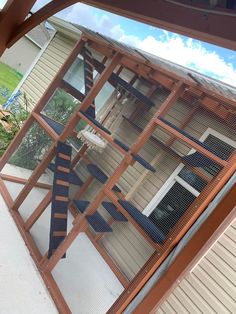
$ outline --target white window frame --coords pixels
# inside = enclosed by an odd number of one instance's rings
[[[182,163],[180,163],[173,172],[149,203],[146,207],[143,212],[144,215],[149,216],[150,216],[153,211],[156,207],[162,200],[176,182],[180,183],[180,184],[190,192],[197,197],[200,193],[185,181],[178,176],[179,172],[183,169],[185,165]],[[215,130],[211,128],[208,128],[200,138],[199,141],[203,142],[209,135],[212,135],[216,137],[235,148],[236,148],[236,141],[231,140],[231,139]],[[189,153],[190,154],[194,152],[196,150],[192,149],[191,149]]]

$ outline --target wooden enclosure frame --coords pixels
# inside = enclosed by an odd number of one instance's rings
[[[225,161],[214,155],[171,127],[166,125],[158,118],[164,116],[179,97],[185,99],[187,93],[193,94],[198,100],[197,104],[183,122],[180,128],[184,129],[199,109],[208,110],[213,101],[219,104],[228,104],[230,108],[236,109],[236,103],[189,80],[184,79],[157,66],[150,63],[141,56],[133,55],[129,52],[122,50],[116,46],[112,46],[88,35],[83,35],[34,109],[32,113],[3,156],[0,161],[0,170],[2,170],[9,158],[16,149],[35,120],[52,139],[52,145],[40,164],[36,167],[28,181],[18,178],[8,176],[1,174],[0,179],[0,190],[37,266],[57,306],[60,313],[67,314],[71,312],[51,274],[52,270],[80,232],[85,232],[94,245],[116,275],[125,288],[125,290],[109,310],[109,314],[122,313],[128,305],[137,294],[183,236],[236,170],[236,152],[233,153],[229,160]],[[134,161],[132,155],[138,153],[150,138],[158,124],[171,133],[172,137],[168,142],[170,146],[176,139],[180,139],[192,147],[220,164],[223,168],[217,176],[210,182],[193,203],[186,214],[180,219],[175,229],[162,246],[153,242],[122,207],[118,202],[118,198],[126,198],[122,193],[115,194],[112,189],[129,165],[133,165]],[[50,259],[41,255],[29,231],[51,201],[52,193],[49,186],[42,186],[37,182],[52,159],[55,155],[57,141],[64,141],[70,136],[74,134],[74,129],[81,118],[89,124],[116,149],[123,154],[123,159],[84,214],[75,216],[72,229]],[[155,89],[155,85],[161,84],[170,91],[169,95],[136,140],[128,152],[124,150],[114,142],[111,136],[96,126],[78,110],[85,111],[91,104],[105,83],[118,66],[125,67],[133,71],[135,75],[130,84],[134,82],[136,75],[142,76],[152,83],[149,96]],[[106,196],[109,198],[147,240],[152,244],[156,251],[131,282],[128,281],[98,242],[102,235],[94,238],[89,230],[85,215],[93,214]],[[80,94],[67,83],[63,82],[63,77],[83,47],[85,43],[104,55],[105,68],[99,78],[86,96]],[[58,87],[63,88],[72,95],[82,100],[80,108],[71,116],[62,133],[58,135],[40,116],[40,112]],[[48,193],[28,219],[24,222],[18,210],[34,186],[49,188]],[[8,180],[24,184],[24,187],[14,202],[7,189],[4,180]],[[84,145],[72,161],[73,168],[82,157],[89,162],[85,154],[88,146]],[[78,191],[77,197],[83,194],[92,182],[90,176],[82,189]],[[68,208],[75,214],[71,203]],[[159,162],[159,156],[154,162]],[[228,212],[224,212],[227,218]],[[108,221],[112,225],[112,219]],[[215,114],[213,109],[211,114]]]

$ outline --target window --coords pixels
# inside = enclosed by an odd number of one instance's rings
[[[81,58],[77,57],[64,77],[64,80],[70,84],[72,86],[78,90],[83,93],[85,92],[84,79],[84,68],[83,64],[84,64],[83,60]]]
[[[149,204],[143,213],[148,216],[153,223],[157,225],[160,230],[166,235],[172,230],[178,221],[204,188],[206,187],[207,183],[206,181],[194,173],[182,164],[180,164]],[[224,136],[214,130],[208,129],[204,134],[200,140],[208,145],[212,150],[216,150],[221,155],[223,159],[227,160],[235,149],[236,143]],[[210,176],[216,176],[222,168],[217,164],[213,164],[210,166],[204,167],[204,171]]]
[[[84,94],[85,93],[84,74],[84,64],[83,60],[79,57],[78,56],[66,74],[64,78],[65,81],[67,82],[82,93]],[[96,113],[101,109],[108,99],[113,92],[114,90],[113,86],[108,82],[106,82],[103,87],[100,91],[95,100],[96,108]],[[99,76],[98,72],[94,70],[93,77],[94,75],[94,81],[96,81],[97,80]]]

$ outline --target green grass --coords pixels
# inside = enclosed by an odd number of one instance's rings
[[[21,74],[8,66],[2,63],[0,63],[0,88],[3,87],[8,88],[10,91],[12,93],[22,78],[22,74]],[[0,104],[2,105],[5,101],[4,97],[0,96]]]

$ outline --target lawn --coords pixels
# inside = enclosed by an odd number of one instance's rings
[[[2,63],[0,63],[0,88],[5,87],[3,88],[8,88],[10,92],[10,94],[12,93],[22,78],[22,74],[21,74],[8,66]],[[5,98],[1,96],[0,97],[0,104],[2,104],[5,102]]]

